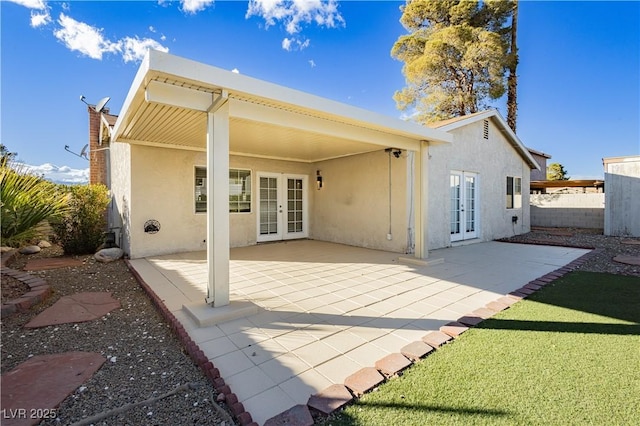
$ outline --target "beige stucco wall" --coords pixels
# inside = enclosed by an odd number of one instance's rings
[[[391,157],[391,240],[386,239],[389,232],[389,154],[382,149],[378,151],[315,163],[314,170],[320,170],[323,178],[323,189],[312,191],[314,200],[311,210],[313,221],[310,236],[315,239],[395,252],[404,252],[407,244],[407,178],[406,152],[399,158]]]
[[[130,248],[129,243],[130,239],[129,230],[131,194],[129,182],[131,178],[130,145],[121,143],[112,143],[109,150],[110,160],[110,182],[111,202],[109,214],[109,226],[112,228],[120,228],[115,230],[116,234],[117,243],[125,252],[130,253]]]
[[[231,155],[230,168],[250,169],[252,173],[252,212],[230,214],[230,246],[235,247],[257,244],[257,172],[263,172],[308,175],[308,229],[310,238],[377,249],[405,252],[407,243],[407,171],[406,152],[399,158],[391,157],[391,240],[386,239],[389,232],[389,154],[379,151],[315,163],[302,163]],[[206,154],[202,152],[123,144],[114,144],[115,148],[112,153],[113,168],[112,187],[118,217],[122,217],[123,237],[121,245],[132,258],[206,249],[206,213],[194,213],[194,166],[206,166]],[[162,228],[155,234],[144,233],[144,223],[151,219],[157,220]],[[321,190],[316,189],[316,170],[320,170],[325,184]]]
[[[489,140],[483,138],[483,119],[449,132],[454,135],[454,141],[451,145],[429,146],[428,173],[428,248],[433,249],[450,246],[450,203],[449,178],[451,170],[478,173],[479,196],[479,218],[478,241],[487,241],[530,231],[529,199],[530,169],[519,154],[508,142],[491,120],[489,126]],[[506,176],[522,177],[522,208],[514,209],[506,209]],[[518,216],[518,224],[512,224],[512,216]]]

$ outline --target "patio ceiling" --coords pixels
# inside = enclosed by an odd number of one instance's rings
[[[313,162],[383,149],[387,147],[419,150],[420,140],[435,143],[451,143],[451,136],[447,133],[383,116],[297,91],[162,53],[152,51],[140,68],[114,130],[115,141],[120,142],[202,151],[206,150],[207,124],[207,111],[188,105],[175,106],[157,100],[150,92],[155,90],[173,92],[178,97],[200,99],[212,99],[223,91],[229,95],[229,123],[230,153],[234,154],[308,162]]]

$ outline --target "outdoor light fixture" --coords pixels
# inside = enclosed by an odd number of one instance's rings
[[[323,179],[320,173],[320,170],[317,170],[316,175],[317,173],[316,182],[318,191],[319,190],[322,188],[323,184]]]

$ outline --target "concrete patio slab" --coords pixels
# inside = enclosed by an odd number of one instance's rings
[[[300,240],[231,249],[230,276],[230,294],[232,302],[249,302],[259,307],[255,314],[210,326],[196,320],[182,307],[203,302],[206,295],[206,252],[196,252],[131,260],[130,264],[175,317],[216,368],[257,424],[261,424],[298,404],[306,404],[311,395],[317,395],[333,385],[344,388],[346,378],[364,368],[374,369],[376,362],[416,341],[423,341],[435,348],[446,341],[442,334],[430,334],[480,308],[486,317],[490,308],[507,308],[506,304],[491,304],[505,295],[573,261],[589,251],[585,249],[492,242],[467,245],[430,252],[430,259],[442,259],[428,265],[399,262],[399,254],[308,240]],[[251,377],[260,377],[258,385],[250,386]],[[434,336],[433,340],[423,340],[426,335]]]

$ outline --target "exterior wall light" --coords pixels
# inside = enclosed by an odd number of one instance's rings
[[[320,190],[323,186],[323,179],[320,173],[320,170],[317,170],[316,174],[317,174],[316,180],[317,190]]]

